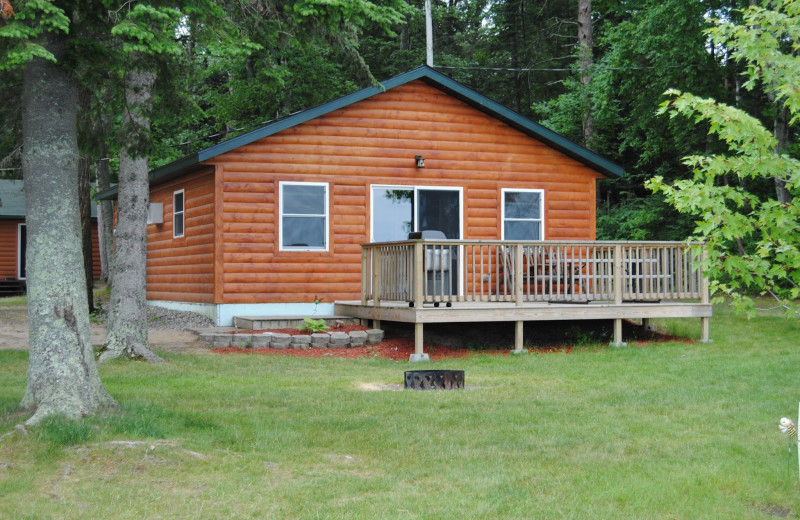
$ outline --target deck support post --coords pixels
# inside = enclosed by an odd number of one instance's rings
[[[381,320],[379,319],[374,319],[372,320],[373,328],[376,329],[380,329],[381,327]]]
[[[703,271],[701,281],[701,304],[710,304],[710,286],[708,277]],[[711,343],[710,334],[710,318],[705,317],[701,319],[701,334],[700,343]],[[708,252],[706,246],[703,246],[702,261],[702,265],[704,266],[708,264]]]
[[[655,327],[652,322],[650,318],[642,318],[642,326],[644,330],[649,331],[654,331]]]
[[[414,362],[429,361],[429,356],[427,353],[423,353],[423,323],[419,322],[415,322],[415,353],[410,355],[409,362]]]
[[[614,339],[610,346],[617,347],[624,347],[628,344],[624,342],[622,338],[622,319],[614,319]]]
[[[526,354],[529,352],[523,348],[523,335],[524,321],[515,321],[515,345],[514,350],[511,351],[512,354]]]
[[[700,343],[711,343],[714,341],[710,339],[710,318],[705,317],[701,319],[701,334]]]
[[[614,276],[613,280],[614,300],[614,305],[621,305],[623,297],[623,250],[622,245],[616,244],[614,248]],[[614,319],[614,339],[610,346],[619,347],[627,346],[622,337],[622,319]]]

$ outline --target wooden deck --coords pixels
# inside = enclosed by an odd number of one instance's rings
[[[709,341],[709,319],[712,315],[707,281],[699,267],[701,245],[670,242],[527,242],[509,241],[411,240],[397,242],[362,245],[362,297],[360,301],[336,301],[335,313],[366,319],[415,323],[416,352],[412,360],[425,359],[422,344],[424,324],[446,322],[516,322],[515,352],[523,352],[522,324],[527,321],[614,319],[614,345],[623,345],[622,319],[701,318],[701,341]]]

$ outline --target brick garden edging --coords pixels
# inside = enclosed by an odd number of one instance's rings
[[[371,329],[366,331],[353,331],[349,333],[341,332],[325,332],[308,335],[295,335],[268,332],[256,334],[240,333],[233,334],[227,333],[206,333],[200,334],[201,339],[215,348],[224,348],[228,347],[241,348],[257,348],[294,349],[323,348],[347,348],[379,344],[383,339],[385,331],[378,329]]]

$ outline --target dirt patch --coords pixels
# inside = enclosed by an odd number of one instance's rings
[[[27,349],[28,343],[28,328],[27,307],[0,307],[0,350],[15,349]]]
[[[0,350],[28,350],[28,322],[27,307],[23,306],[4,307],[0,306]],[[177,329],[148,328],[148,338],[152,349],[170,352],[185,352],[208,353],[209,349],[205,343],[201,341],[196,333]],[[104,343],[107,331],[105,323],[92,322],[90,325],[92,344],[98,347]]]

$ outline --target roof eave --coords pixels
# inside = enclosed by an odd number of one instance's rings
[[[169,163],[150,172],[148,178],[150,184],[159,184],[178,177],[182,175],[190,168],[200,163],[199,154],[195,153]],[[117,185],[94,195],[96,200],[111,200],[117,197],[119,189]]]

